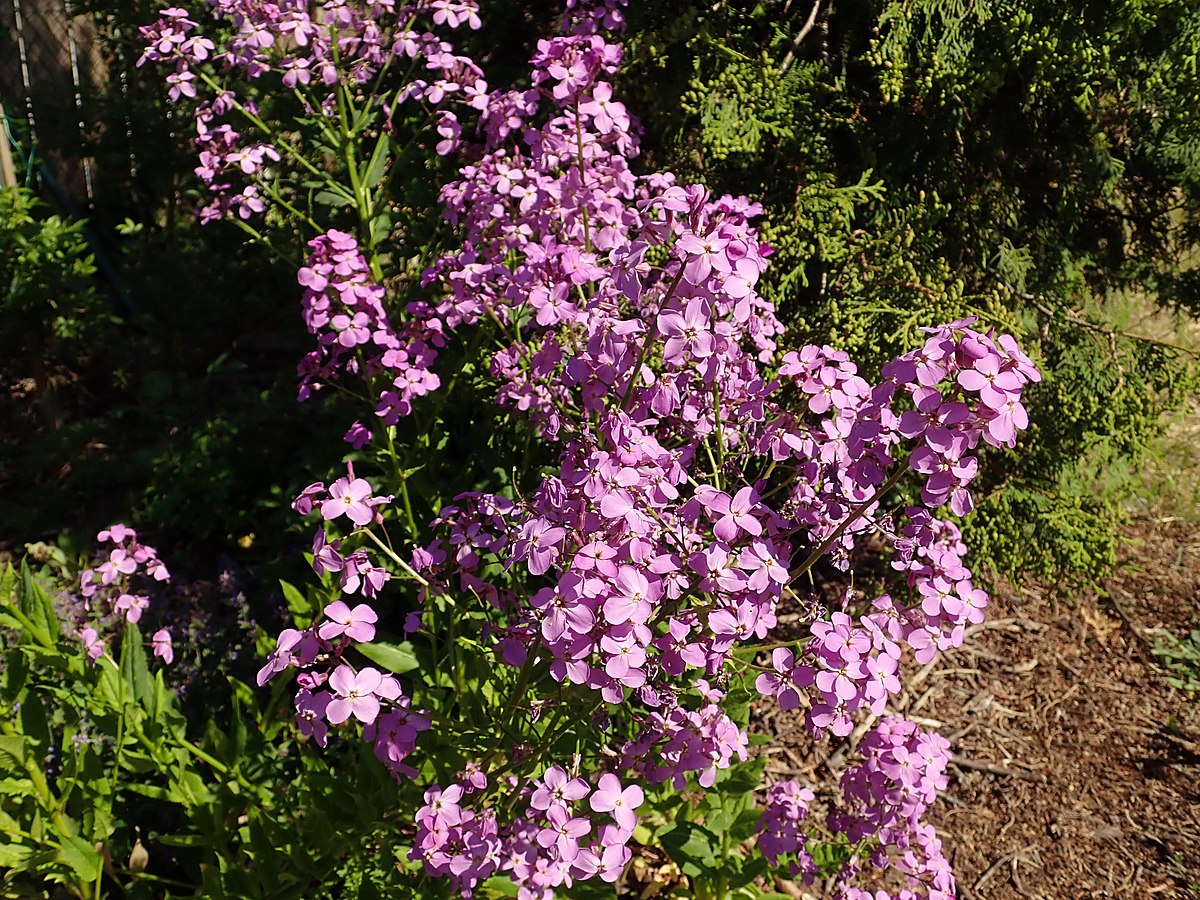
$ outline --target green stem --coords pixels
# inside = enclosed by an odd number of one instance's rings
[[[283,261],[292,262],[291,255],[280,249],[268,238],[239,217],[229,219],[236,225],[250,235],[253,240],[269,249],[279,260]]]
[[[430,582],[414,569],[401,557],[381,540],[369,529],[363,529],[361,533],[365,534],[371,540],[390,558],[404,570],[408,576],[427,589],[435,587]],[[451,599],[441,591],[439,596],[446,596]]]
[[[850,525],[856,521],[865,511],[898,483],[908,470],[906,465],[901,465],[875,493],[856,507],[846,519],[819,545],[810,554],[796,572],[792,580],[809,571],[819,558],[825,554],[842,535]]]
[[[652,317],[649,322],[645,338],[627,384],[626,389],[619,406],[620,411],[625,411],[630,399],[639,374],[657,332],[657,317]],[[673,278],[659,306],[660,311],[672,297],[682,279],[686,260],[680,260],[679,270]]]
[[[586,193],[586,170],[584,160],[584,154],[581,123],[577,98],[573,105],[577,148],[577,160],[580,176],[581,208],[585,242],[585,250],[591,253],[592,247],[590,236],[590,230],[588,209]]]
[[[272,145],[283,149],[299,164],[311,173],[330,185],[333,190],[340,193],[348,200],[353,201],[353,197],[349,195],[341,184],[329,178],[328,173],[316,167],[292,145],[269,126],[260,118],[250,111],[234,97],[231,101],[233,107],[271,140]],[[207,73],[202,71],[198,73],[208,86],[218,93],[226,93],[224,87]]]
[[[107,655],[103,656],[116,670],[118,687],[118,704],[117,735],[114,750],[114,758],[110,782],[110,796],[116,796],[120,764],[124,741],[126,720],[125,713],[125,686],[124,671],[128,652],[128,644],[129,632],[127,627],[122,640],[120,666]]]

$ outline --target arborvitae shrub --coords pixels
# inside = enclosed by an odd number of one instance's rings
[[[1194,76],[1200,54],[1200,15],[1190,3],[1135,1],[1067,8],[1050,0],[1010,0],[991,5],[921,0],[841,6],[809,3],[691,4],[685,12],[645,3],[632,12],[631,66],[624,86],[644,123],[649,156],[713,187],[764,200],[764,233],[776,250],[766,294],[778,303],[798,340],[835,343],[874,364],[913,340],[921,323],[979,314],[984,324],[1015,331],[1038,352],[1047,379],[1030,397],[1033,435],[1023,450],[993,462],[985,477],[995,488],[968,525],[973,548],[997,571],[1094,578],[1115,560],[1116,530],[1135,468],[1160,430],[1164,412],[1178,405],[1196,383],[1190,355],[1131,335],[1126,320],[1131,297],[1148,308],[1200,310],[1200,276],[1193,263],[1200,222],[1200,88]]]

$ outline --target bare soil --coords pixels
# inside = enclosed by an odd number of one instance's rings
[[[973,630],[964,645],[912,674],[895,710],[950,737],[956,754],[949,789],[931,815],[954,867],[962,900],[1117,898],[1200,898],[1200,701],[1166,685],[1151,649],[1161,628],[1181,635],[1200,622],[1200,527],[1170,518],[1144,521],[1125,530],[1125,560],[1099,591],[1085,594],[1056,590],[1054,585],[1031,582],[996,592],[987,622]],[[762,723],[783,745],[768,767],[781,778],[837,774],[846,759],[846,748],[825,744],[814,747],[797,720],[764,710]],[[779,885],[798,896],[818,890]]]

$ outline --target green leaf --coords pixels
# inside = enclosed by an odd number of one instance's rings
[[[0,844],[0,868],[21,870],[34,852],[33,848],[18,844]]]
[[[212,803],[214,796],[203,779],[198,773],[190,770],[182,770],[172,780],[170,791],[177,802],[186,807],[200,807]]]
[[[738,870],[733,873],[729,881],[729,886],[736,889],[748,885],[760,876],[765,875],[769,869],[769,865],[765,859],[760,856],[748,861]]]
[[[34,746],[49,748],[51,741],[50,728],[45,708],[40,697],[35,694],[27,694],[21,704],[20,713],[21,727],[24,734]]]
[[[4,777],[0,779],[0,796],[29,796],[33,794],[34,788],[32,781],[26,778],[16,778]]]
[[[328,190],[323,190],[316,193],[313,199],[314,202],[322,205],[336,207],[345,207],[350,206],[352,201],[346,197],[338,193]]]
[[[846,843],[834,843],[812,842],[806,845],[815,864],[822,875],[829,876],[836,874],[852,856],[852,848]]]
[[[370,220],[370,233],[372,241],[376,244],[383,243],[391,233],[393,225],[391,216],[387,210],[383,210]]]
[[[63,835],[56,857],[57,861],[67,865],[77,874],[79,881],[85,884],[92,884],[99,872],[101,858],[99,854],[91,844],[83,838]]]
[[[5,603],[9,601],[13,595],[14,587],[16,579],[16,573],[11,563],[6,562],[0,565],[0,603]]]
[[[60,624],[49,596],[33,577],[26,560],[22,559],[21,574],[17,592],[18,598],[18,607],[23,615],[28,619],[35,629],[33,636],[46,647],[54,647],[61,632]]]
[[[415,655],[411,642],[405,641],[397,644],[376,642],[355,645],[355,649],[365,657],[393,674],[402,674],[419,668],[419,663]]]
[[[19,772],[25,772],[25,761],[26,753],[24,736],[16,735],[0,735],[0,762],[1,770]]]
[[[26,654],[18,649],[14,648],[4,654],[5,661],[2,696],[6,703],[11,704],[17,699],[25,685],[29,672],[29,663]]]
[[[211,846],[215,844],[215,838],[210,836],[200,835],[158,835],[156,840],[160,843],[167,846],[188,847],[198,847]]]
[[[498,900],[498,898],[518,897],[518,887],[510,878],[503,876],[493,876],[485,881],[482,886],[483,890],[483,896],[488,900]]]
[[[131,791],[156,800],[172,803],[176,803],[180,802],[166,789],[160,786],[145,784],[135,781],[131,781],[123,785],[123,789]]]
[[[239,765],[246,746],[247,734],[243,706],[238,694],[234,693],[232,697],[232,719],[230,727],[229,738],[226,748],[226,759],[231,769],[236,770]]]
[[[127,683],[133,690],[133,699],[147,709],[153,708],[155,701],[155,682],[149,671],[146,653],[139,627],[135,622],[127,622],[122,647],[122,675]]]
[[[728,830],[729,838],[739,843],[748,839],[755,834],[762,812],[756,808],[743,810]]]
[[[293,585],[280,579],[280,586],[289,610],[293,616],[303,620],[306,625],[318,611],[318,605],[313,602],[302,593]]]
[[[383,179],[388,167],[389,157],[382,143],[387,140],[386,134],[380,136],[380,142],[376,145],[370,162],[364,166],[361,182],[364,188],[371,189],[377,186]]]
[[[660,835],[662,846],[685,874],[694,877],[719,868],[720,848],[720,839],[710,831],[694,823],[684,821],[680,821]]]

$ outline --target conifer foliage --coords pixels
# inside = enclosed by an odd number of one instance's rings
[[[1158,432],[1162,412],[1179,403],[1191,385],[1191,356],[1168,342],[1138,339],[1130,307],[1178,313],[1200,309],[1200,282],[1194,251],[1200,221],[1199,15],[1192,4],[1154,0],[1069,5],[1037,0],[975,4],[945,0],[850,4],[780,2],[691,4],[685,13],[645,4],[631,18],[629,105],[644,117],[648,153],[719,190],[733,184],[764,201],[763,236],[777,251],[762,287],[794,334],[850,347],[862,358],[888,358],[928,319],[939,321],[970,313],[1017,333],[1042,361],[1047,383],[1028,398],[1036,450],[991,461],[980,478],[989,486],[969,527],[974,546],[1001,571],[1092,576],[1112,562],[1123,474],[1133,472]]]

